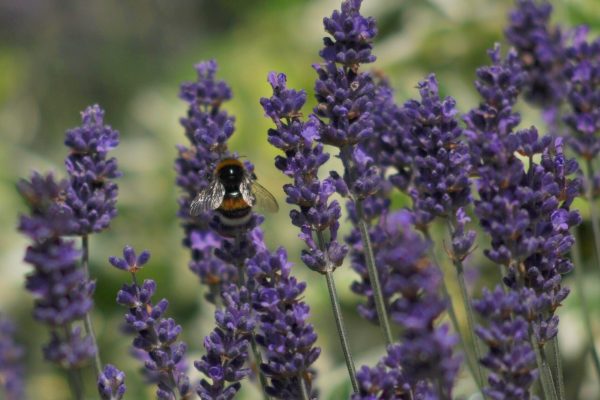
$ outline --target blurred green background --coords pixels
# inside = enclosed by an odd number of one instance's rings
[[[171,304],[169,312],[183,327],[191,361],[203,355],[202,339],[213,327],[213,309],[202,300],[202,288],[187,267],[188,254],[180,245],[182,233],[175,215],[177,193],[174,170],[175,144],[186,142],[177,119],[185,114],[185,104],[177,98],[180,82],[195,79],[194,63],[214,57],[220,65],[219,77],[231,85],[235,98],[224,107],[236,117],[236,132],[229,146],[254,162],[260,182],[274,193],[282,206],[278,215],[268,217],[264,227],[271,248],[284,244],[297,266],[294,273],[311,283],[304,299],[310,304],[323,352],[316,367],[321,371],[317,383],[323,398],[343,398],[348,391],[345,367],[336,336],[324,281],[297,262],[302,244],[289,221],[282,186],[287,180],[273,167],[274,150],[266,141],[266,130],[271,126],[258,103],[260,97],[271,94],[265,78],[270,70],[286,72],[290,86],[309,91],[309,111],[314,103],[311,96],[315,75],[310,65],[317,61],[322,42],[322,18],[340,5],[338,0],[183,1],[133,0],[125,2],[114,0],[87,2],[71,0],[1,0],[0,11],[0,310],[17,320],[20,341],[26,346],[27,397],[52,400],[70,397],[64,376],[42,360],[40,345],[47,340],[47,332],[31,319],[32,297],[23,290],[23,277],[29,268],[21,261],[27,242],[15,230],[18,213],[26,211],[15,189],[15,182],[35,170],[50,170],[63,177],[66,151],[62,144],[65,130],[80,124],[79,111],[96,102],[106,110],[106,121],[121,132],[121,145],[114,153],[125,176],[120,179],[119,214],[108,231],[91,238],[91,274],[97,278],[96,307],[93,314],[103,362],[116,364],[127,373],[128,399],[153,398],[153,394],[141,384],[137,362],[127,355],[131,340],[118,332],[124,311],[114,301],[118,288],[129,276],[108,266],[107,256],[119,255],[124,244],[151,250],[153,258],[141,275],[158,280],[157,298],[168,297]],[[387,73],[401,103],[416,95],[416,83],[430,72],[436,72],[443,93],[455,96],[463,113],[479,102],[472,83],[476,67],[487,62],[485,50],[501,40],[511,0],[365,0],[362,13],[377,18],[380,33],[373,49],[378,61],[372,66]],[[584,335],[577,295],[571,295],[559,313],[561,320],[560,340],[570,398],[592,399],[600,396],[584,346]],[[384,352],[379,331],[358,318],[354,309],[360,300],[348,290],[355,275],[347,266],[335,272],[357,364],[374,363]],[[586,23],[598,32],[597,0],[556,2],[555,20],[567,25]],[[480,254],[488,239],[481,234],[482,245],[467,263],[478,294],[482,285],[494,286],[499,274]],[[583,265],[593,314],[598,317],[600,310],[599,271],[595,265]],[[462,373],[456,391],[457,398],[468,398],[475,388],[466,371]],[[582,226],[584,255],[591,262],[590,228],[587,223]],[[525,125],[539,122],[538,114],[521,103]],[[251,385],[245,384],[241,398],[257,398]],[[600,318],[596,318],[594,329],[600,335]],[[581,202],[582,212],[587,215],[586,204]],[[191,367],[194,382],[199,374]],[[566,278],[567,285],[573,286],[572,277]],[[91,383],[87,389],[93,399]]]

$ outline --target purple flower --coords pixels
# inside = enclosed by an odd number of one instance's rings
[[[126,247],[123,252],[125,258],[110,257],[110,261],[116,268],[129,270],[134,275],[134,282],[130,285],[124,284],[117,296],[117,303],[129,309],[124,318],[128,328],[135,336],[133,340],[134,348],[144,351],[148,357],[145,362],[145,367],[155,379],[158,386],[156,393],[159,399],[189,398],[192,394],[189,381],[186,372],[185,358],[186,344],[177,340],[182,328],[173,319],[162,317],[168,306],[168,302],[165,298],[153,305],[152,298],[156,289],[156,283],[152,280],[145,280],[140,286],[137,282],[133,266],[140,264],[140,257],[145,262],[149,257],[149,253],[143,252],[137,259],[132,248]],[[130,268],[121,268],[126,265]]]
[[[222,238],[210,228],[211,216],[208,214],[193,218],[189,213],[190,203],[199,192],[207,187],[218,161],[229,155],[226,143],[234,131],[234,118],[221,109],[221,104],[232,97],[231,88],[223,81],[216,80],[217,63],[213,60],[196,64],[197,81],[181,84],[180,96],[188,105],[187,116],[179,121],[185,130],[185,134],[189,142],[187,146],[179,145],[175,168],[177,174],[176,183],[182,190],[182,194],[178,201],[179,205],[178,215],[181,219],[184,232],[183,244],[191,250],[190,269],[199,276],[201,282],[211,288],[206,297],[211,302],[215,302],[222,285],[237,280],[237,271],[234,267],[214,257],[213,249],[220,246]]]
[[[410,133],[412,144],[414,176],[410,194],[413,200],[413,209],[417,226],[425,226],[436,217],[443,217],[454,219],[457,209],[471,203],[469,174],[470,168],[468,147],[461,139],[463,133],[457,121],[455,100],[450,97],[440,100],[437,81],[433,73],[418,85],[422,101],[410,100],[403,107],[411,122]]]
[[[272,254],[265,248],[261,230],[256,229],[251,233],[258,252],[247,263],[247,275],[253,287],[251,292],[252,306],[258,317],[256,340],[259,345],[265,349],[263,363],[260,368],[270,380],[270,385],[266,389],[268,395],[279,399],[300,398],[300,385],[305,385],[307,393],[311,393],[312,372],[311,367],[320,354],[320,348],[314,346],[317,336],[312,325],[308,322],[309,314],[309,306],[300,299],[306,287],[306,283],[297,281],[291,274],[292,265],[288,262],[286,251],[282,247]]]
[[[105,367],[98,379],[97,385],[99,394],[103,400],[121,400],[126,390],[125,382],[125,374],[121,371],[109,363]]]
[[[236,395],[241,386],[240,381],[250,375],[251,369],[245,366],[248,359],[249,343],[256,323],[250,305],[250,295],[246,287],[239,288],[231,283],[223,293],[224,309],[216,311],[215,316],[217,326],[204,340],[204,346],[207,352],[199,361],[194,362],[195,367],[207,377],[200,382],[196,390],[201,399],[231,399]]]
[[[476,334],[489,346],[489,351],[480,362],[491,371],[488,379],[489,387],[485,388],[485,394],[493,399],[519,399],[526,400],[532,398],[530,391],[531,387],[538,377],[535,354],[529,341],[529,323],[524,315],[527,311],[523,304],[527,304],[535,294],[525,288],[519,291],[510,291],[505,293],[499,285],[492,293],[485,289],[481,300],[474,301],[474,308],[487,322],[487,327],[476,327]]]
[[[24,399],[24,375],[23,364],[24,352],[23,347],[15,341],[15,328],[11,320],[7,317],[0,314],[0,390],[6,400],[17,400]]]
[[[77,321],[82,320],[93,305],[92,297],[95,287],[94,282],[86,280],[85,272],[78,267],[80,254],[73,241],[63,239],[60,235],[70,232],[74,221],[72,210],[64,204],[64,189],[68,186],[65,181],[56,182],[51,174],[44,177],[34,172],[30,181],[23,180],[19,182],[18,189],[30,208],[30,214],[21,216],[18,229],[31,239],[32,243],[27,248],[24,261],[33,266],[33,271],[26,276],[26,287],[35,297],[33,314],[35,319],[51,327],[51,341],[43,348],[46,359],[68,368],[83,367],[96,351],[90,337],[82,336],[80,328],[71,326]]]
[[[146,250],[142,251],[139,256],[136,257],[135,250],[130,246],[125,246],[123,252],[123,258],[114,257],[114,256],[109,257],[109,262],[116,268],[130,272],[133,274],[137,273],[149,260],[151,254]]]
[[[382,168],[391,169],[388,179],[392,185],[402,191],[406,191],[412,178],[413,150],[410,128],[412,126],[410,115],[405,107],[400,107],[395,103],[393,91],[386,79],[380,77],[376,81],[375,96],[372,102],[371,116],[373,120],[374,135],[368,140],[361,143],[363,150],[374,159],[374,163]]]
[[[525,330],[535,335],[541,347],[558,332],[558,318],[554,313],[570,291],[561,285],[562,275],[574,268],[567,255],[574,242],[569,229],[579,224],[581,219],[578,212],[569,210],[571,204],[580,191],[580,180],[569,177],[578,170],[577,162],[564,158],[562,139],[540,138],[534,127],[518,132],[513,131],[521,118],[512,109],[517,95],[522,88],[521,69],[512,52],[502,61],[497,47],[491,54],[493,66],[478,69],[479,82],[477,86],[485,102],[465,116],[476,173],[480,176],[477,185],[479,197],[475,202],[475,211],[483,228],[491,237],[491,248],[484,251],[486,256],[497,264],[504,265],[508,271],[502,281],[512,292],[519,293],[529,288],[534,304],[523,323],[530,324]],[[518,157],[517,153],[529,158],[527,169]],[[541,153],[541,161],[537,163],[533,156]],[[494,367],[484,363],[489,369]]]
[[[371,54],[372,47],[371,43],[377,32],[374,19],[370,17],[363,17],[360,13],[360,7],[363,0],[347,0],[342,3],[341,12],[335,10],[330,18],[324,18],[323,22],[325,30],[332,36],[324,38],[324,49],[320,51],[320,56],[325,60],[329,62],[342,64],[349,68],[355,68],[359,64],[374,62],[376,57]]]
[[[371,47],[360,57],[356,50],[364,41],[370,43],[376,32],[374,19],[363,17],[360,13],[361,0],[348,0],[343,2],[341,12],[335,11],[331,19],[324,19],[325,30],[333,34],[333,39],[325,38],[325,49],[320,53],[326,63],[313,66],[318,75],[315,85],[315,94],[318,104],[313,110],[312,118],[319,120],[317,141],[338,147],[340,151],[339,155],[344,165],[344,180],[354,200],[361,200],[376,192],[379,188],[381,176],[372,156],[359,144],[373,136],[374,121],[371,115],[376,90],[376,86],[370,74],[358,71],[360,63],[371,62],[375,59],[370,53]],[[333,48],[338,56],[330,57]]]
[[[562,75],[565,51],[565,38],[559,26],[550,26],[550,19],[552,12],[552,5],[546,0],[539,1],[535,0],[517,0],[515,9],[511,11],[508,26],[505,31],[506,40],[516,49],[520,62],[527,74],[524,90],[524,96],[526,100],[541,106],[547,110],[557,107],[563,100],[566,93],[565,81]]]
[[[119,142],[119,133],[104,123],[104,111],[97,105],[93,105],[82,112],[82,126],[69,130],[66,134],[65,145],[69,147],[71,152],[65,160],[66,169],[69,176],[69,187],[66,193],[65,204],[71,208],[76,226],[71,233],[84,236],[94,232],[98,232],[105,229],[118,212],[115,207],[118,188],[112,180],[120,176],[115,158],[107,158],[108,151],[115,149]]]
[[[396,368],[388,369],[384,361],[382,361],[372,368],[364,366],[357,372],[357,377],[359,384],[359,392],[352,395],[351,400],[367,400],[390,399],[409,399],[410,387],[405,383],[400,370]]]
[[[306,122],[302,121],[300,110],[306,100],[305,91],[298,91],[286,88],[286,76],[282,74],[270,73],[268,80],[273,89],[273,97],[260,99],[266,115],[272,119],[277,128],[269,130],[268,139],[271,144],[283,151],[286,155],[276,157],[275,166],[287,176],[293,179],[293,183],[284,185],[284,190],[287,196],[286,201],[290,204],[297,205],[299,209],[292,210],[290,214],[291,222],[301,230],[300,236],[309,248],[302,251],[302,259],[309,268],[321,272],[341,266],[348,249],[337,241],[341,209],[338,201],[329,201],[330,196],[337,190],[344,191],[344,182],[335,176],[321,180],[318,177],[319,168],[329,159],[329,154],[324,152],[322,144],[316,144],[315,139],[318,134],[317,121],[313,119]]]
[[[586,160],[594,160],[600,151],[600,139],[598,135],[600,131],[600,82],[600,38],[592,41],[587,41],[588,27],[582,26],[575,31],[572,45],[567,50],[567,64],[565,68],[565,74],[568,84],[567,100],[570,107],[563,119],[570,130],[569,143],[575,152],[580,155]]]

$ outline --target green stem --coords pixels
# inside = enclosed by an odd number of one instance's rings
[[[580,243],[578,232],[576,228],[574,230],[575,243],[572,249],[572,254],[574,259],[575,265],[574,267],[577,291],[581,307],[581,311],[587,336],[587,345],[591,353],[594,367],[599,380],[600,382],[600,359],[594,343],[594,336],[592,328],[587,298],[584,289],[583,262],[579,245]]]
[[[386,305],[380,283],[379,276],[375,263],[373,250],[370,239],[367,222],[362,205],[363,200],[359,198],[353,198],[354,202],[357,220],[356,224],[359,229],[370,283],[373,291],[373,294],[379,325],[385,338],[386,346],[393,344],[393,337],[386,309]],[[353,182],[357,179],[356,174],[356,166],[352,156],[353,146],[349,145],[341,146],[339,155],[344,167],[345,173],[348,177],[347,181]]]
[[[593,195],[593,185],[594,173],[592,161],[588,159],[586,160],[587,172],[587,184],[588,188],[587,193],[588,201],[590,212],[593,231],[595,251],[596,253],[596,259],[598,267],[600,267],[600,222],[597,209],[596,208]]]
[[[302,400],[310,400],[310,396],[306,385],[305,379],[300,375],[298,376],[300,391]]]
[[[558,342],[558,334],[550,341],[552,347],[550,348],[554,362],[555,369],[557,379],[556,382],[559,398],[562,400],[566,399],[565,394],[565,389],[564,384],[563,373],[562,360]]]
[[[268,384],[265,376],[261,370],[260,367],[262,363],[262,355],[256,341],[254,332],[251,335],[251,346],[257,368],[257,374],[259,378],[259,381],[261,385],[263,397],[264,400],[269,400],[270,398],[266,393],[266,388]]]
[[[355,366],[350,349],[347,332],[345,326],[333,275],[333,269],[330,264],[326,270],[325,275],[331,304],[337,331],[348,371],[354,393],[358,393],[358,382],[357,382]],[[319,248],[325,254],[325,240],[324,240],[322,231],[317,231],[317,236]]]
[[[479,339],[475,333],[475,323],[474,314],[469,295],[467,289],[464,274],[464,267],[461,259],[453,255],[452,260],[455,268],[460,290],[462,304],[467,316],[467,329],[474,345],[475,352],[476,370],[474,376],[475,380],[480,391],[483,396],[484,378],[484,374],[479,362],[483,357],[483,353]],[[448,229],[451,238],[454,234],[453,229],[449,224]]]
[[[393,343],[393,337],[387,314],[385,302],[379,279],[379,275],[375,263],[373,250],[369,235],[361,199],[356,199],[355,204],[357,219],[357,223],[360,233],[363,245],[365,260],[371,285],[379,323],[384,335],[387,347]]]
[[[97,344],[97,341],[91,317],[90,312],[87,312],[85,316],[84,323],[85,330],[87,334],[91,339],[93,345],[95,349],[94,362],[94,366],[97,378],[101,375],[102,371],[102,364],[99,352],[99,348]],[[82,265],[85,273],[85,277],[86,281],[90,279],[89,266],[89,240],[87,235],[82,235]]]
[[[545,356],[543,352],[540,348],[539,344],[535,335],[530,329],[529,335],[530,339],[530,342],[535,353],[537,366],[538,368],[541,380],[543,393],[545,400],[558,400],[558,398],[550,369],[547,364],[545,360]]]
[[[80,400],[84,399],[81,374],[79,370],[69,369],[67,372],[69,382],[69,386],[73,399]]]
[[[467,362],[467,365],[481,393],[483,394],[483,386],[478,378],[478,364],[477,360],[474,360],[472,354],[468,350],[467,343],[468,343],[460,327],[455,309],[447,286],[444,278],[443,277],[443,271],[440,264],[437,262],[437,258],[434,251],[433,241],[428,228],[426,226],[422,231],[426,239],[430,243],[429,250],[430,256],[433,262],[439,269],[442,274],[442,289],[444,298],[448,306],[448,314],[455,331],[458,335],[460,344],[465,354],[465,358]]]

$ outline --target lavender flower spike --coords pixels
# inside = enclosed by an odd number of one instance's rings
[[[331,178],[319,180],[318,175],[319,169],[329,158],[329,154],[324,152],[323,145],[313,142],[318,134],[316,121],[302,122],[300,111],[306,100],[306,92],[286,88],[286,75],[272,72],[267,78],[273,89],[273,97],[260,99],[265,113],[275,122],[276,128],[268,131],[268,140],[274,146],[284,151],[285,156],[277,156],[275,166],[287,176],[293,179],[293,183],[284,185],[284,190],[287,195],[286,201],[290,204],[297,205],[299,209],[290,211],[291,222],[301,230],[300,236],[309,247],[302,252],[302,259],[310,269],[323,273],[328,270],[332,270],[341,265],[347,252],[347,247],[340,244],[337,239],[341,209],[337,201],[329,201],[330,196],[336,191],[337,181]],[[326,242],[325,237],[330,237]]]
[[[125,374],[121,371],[112,365],[107,364],[97,381],[98,391],[102,400],[121,400],[126,390],[125,382]]]
[[[202,379],[196,390],[201,399],[205,400],[218,399],[226,400],[235,397],[241,386],[240,381],[250,375],[251,369],[244,366],[249,358],[249,348],[251,337],[256,324],[250,305],[250,295],[247,289],[243,287],[239,288],[234,284],[230,284],[223,293],[224,309],[216,311],[215,316],[217,326],[204,340],[204,346],[207,352],[199,361],[194,362],[196,369],[203,373],[208,379]]]
[[[44,176],[34,173],[29,181],[23,180],[18,183],[18,190],[30,206],[30,214],[20,216],[19,230],[33,241],[27,249],[24,260],[35,268],[26,278],[26,287],[35,297],[33,317],[51,328],[51,340],[44,348],[45,358],[66,368],[79,368],[87,364],[88,360],[95,355],[96,349],[90,337],[81,335],[81,330],[71,324],[83,319],[93,305],[92,296],[95,287],[94,283],[86,280],[85,272],[78,265],[80,253],[75,247],[74,242],[63,239],[61,235],[67,234],[75,225],[72,210],[64,204],[64,194],[68,184],[65,180],[57,182],[51,174]]]
[[[231,89],[225,82],[216,79],[217,63],[213,60],[196,64],[197,81],[181,84],[180,96],[188,105],[187,116],[179,121],[185,130],[188,145],[177,145],[178,156],[175,162],[175,169],[177,174],[176,183],[183,191],[178,201],[179,205],[178,216],[181,220],[184,231],[183,245],[191,251],[190,268],[210,290],[206,296],[209,301],[214,303],[219,298],[222,285],[237,281],[237,272],[235,267],[213,256],[213,249],[220,247],[222,238],[209,227],[210,218],[208,214],[193,218],[189,212],[191,202],[197,194],[208,186],[210,177],[218,161],[229,154],[226,143],[234,131],[234,118],[221,108],[222,104],[232,97]]]
[[[104,123],[104,111],[97,105],[93,105],[82,112],[82,126],[69,130],[66,134],[65,145],[70,148],[71,152],[65,160],[65,164],[70,181],[70,186],[66,194],[66,203],[72,210],[74,219],[77,225],[71,234],[84,236],[94,232],[98,232],[105,229],[116,215],[116,201],[118,186],[111,180],[121,176],[115,158],[107,158],[108,152],[116,148],[119,142],[119,133]]]
[[[538,376],[534,351],[529,342],[528,324],[523,315],[524,311],[523,304],[527,303],[527,289],[517,292],[513,291],[505,293],[499,285],[492,293],[484,289],[483,298],[474,302],[474,307],[488,322],[488,327],[477,327],[476,334],[489,346],[489,352],[481,361],[491,372],[488,381],[490,387],[485,389],[485,394],[493,399],[511,399],[528,400],[532,398],[530,393],[531,387]]]
[[[404,110],[411,120],[410,133],[413,145],[413,161],[414,171],[413,186],[410,192],[417,226],[425,226],[436,217],[445,217],[453,220],[458,209],[471,203],[469,174],[470,168],[468,146],[460,139],[463,133],[456,119],[457,112],[454,99],[450,97],[440,100],[437,81],[433,73],[418,85],[421,96],[421,101],[410,100],[404,106]]]
[[[517,0],[515,8],[511,11],[508,26],[505,31],[505,36],[508,42],[516,49],[520,62],[529,77],[525,82],[524,92],[525,100],[544,108],[546,121],[552,128],[556,129],[558,109],[567,92],[566,81],[562,75],[564,66],[566,45],[564,35],[558,26],[550,26],[552,7],[551,3],[546,0]]]
[[[24,354],[23,348],[15,340],[15,328],[11,320],[0,313],[0,393],[4,394],[4,399],[9,400],[19,400],[24,399],[24,372],[22,363]]]
[[[374,19],[362,16],[360,12],[361,0],[347,0],[342,3],[341,12],[335,11],[330,18],[324,18],[324,27],[333,37],[324,39],[325,47],[320,53],[324,60],[324,64],[313,65],[318,77],[315,83],[315,94],[318,104],[313,110],[312,118],[319,120],[316,141],[340,148],[339,155],[344,167],[343,184],[339,178],[336,188],[341,195],[351,197],[356,211],[356,225],[359,230],[363,245],[368,274],[373,291],[379,323],[387,344],[391,344],[393,340],[389,322],[376,268],[368,231],[367,220],[363,207],[363,201],[381,189],[382,176],[371,155],[367,154],[362,144],[374,136],[374,119],[371,113],[373,109],[376,87],[370,74],[359,71],[360,64],[373,62],[376,58],[371,55],[371,43],[376,34]],[[338,56],[331,57],[332,48]],[[335,178],[340,176],[334,172],[331,176]]]
[[[185,356],[186,344],[177,340],[182,328],[173,319],[162,317],[168,306],[168,302],[165,298],[153,305],[152,298],[156,289],[156,283],[149,279],[139,285],[134,274],[149,258],[149,253],[145,251],[136,258],[135,251],[127,245],[123,252],[124,258],[112,257],[109,260],[112,265],[121,270],[127,270],[132,273],[134,281],[131,285],[124,284],[117,296],[117,303],[129,309],[124,319],[129,329],[136,334],[133,343],[134,348],[144,351],[149,356],[144,366],[158,387],[156,393],[158,399],[171,400],[175,398],[188,399],[192,396],[189,380],[186,373]]]
[[[252,233],[253,241],[258,249],[256,255],[247,261],[247,275],[255,286],[252,292],[252,305],[259,318],[258,327],[260,331],[256,337],[257,343],[266,349],[264,361],[260,368],[270,380],[271,385],[266,388],[267,394],[278,399],[303,399],[310,398],[312,391],[311,385],[313,373],[310,368],[321,352],[320,348],[314,346],[317,336],[312,325],[308,322],[309,306],[300,299],[306,287],[306,283],[297,281],[291,274],[291,265],[287,260],[287,255],[284,249],[280,248],[273,254],[265,248],[261,230],[255,229]]]
[[[287,195],[286,202],[299,206],[290,212],[291,222],[301,230],[300,236],[309,248],[302,251],[302,261],[311,269],[325,275],[339,338],[353,388],[356,392],[358,388],[355,369],[340,308],[333,276],[334,270],[342,264],[348,250],[346,246],[340,244],[337,238],[341,208],[337,200],[329,201],[330,196],[336,191],[347,191],[344,181],[337,175],[319,181],[318,174],[319,169],[329,158],[329,154],[324,152],[323,145],[315,143],[317,132],[317,121],[313,118],[307,122],[302,121],[300,111],[306,100],[306,92],[286,88],[286,75],[272,72],[268,75],[268,80],[273,90],[273,97],[260,99],[266,115],[272,119],[277,127],[268,131],[268,139],[271,144],[284,152],[285,156],[277,156],[275,163],[276,167],[293,180],[293,184],[285,184],[284,189]]]

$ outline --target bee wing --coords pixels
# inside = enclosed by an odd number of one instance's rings
[[[274,196],[264,187],[255,181],[253,181],[251,189],[253,193],[256,200],[256,205],[259,210],[267,212],[274,213],[278,211],[279,207],[277,202]]]
[[[255,205],[256,201],[256,197],[252,188],[256,183],[249,174],[246,173],[244,176],[240,185],[240,191],[242,195],[243,200],[251,207]]]
[[[225,194],[225,188],[218,179],[215,179],[209,186],[200,192],[198,194],[192,202],[190,206],[190,215],[197,216],[204,212],[216,209],[221,205]]]

